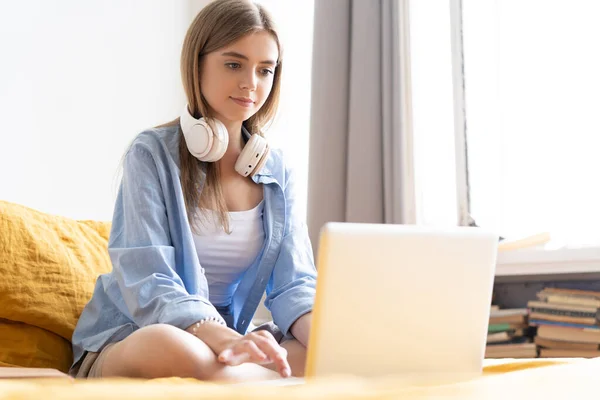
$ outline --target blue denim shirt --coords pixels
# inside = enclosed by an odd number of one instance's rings
[[[180,135],[178,126],[150,129],[138,135],[125,155],[122,180],[115,206],[108,248],[113,270],[98,277],[92,297],[80,316],[72,338],[75,365],[87,351],[97,352],[107,344],[121,340],[139,328],[158,323],[169,324],[185,329],[197,321],[210,316],[223,317],[231,328],[242,334],[246,333],[265,290],[267,294],[265,305],[271,312],[275,323],[286,335],[297,318],[312,310],[317,276],[311,246],[305,221],[301,219],[294,187],[295,180],[280,151],[273,148],[265,165],[253,178],[256,183],[263,184],[265,208],[264,217],[265,242],[261,252],[246,272],[236,290],[226,316],[209,302],[209,287],[197,254],[186,210],[180,179],[178,144]]]

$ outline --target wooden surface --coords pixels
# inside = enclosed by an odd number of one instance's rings
[[[126,379],[110,379],[74,381],[63,379],[10,379],[0,380],[0,400],[11,399],[100,399],[104,398],[129,400],[136,399],[273,399],[291,398],[298,399],[426,399],[436,398],[451,399],[507,399],[542,398],[548,396],[555,398],[597,397],[598,381],[600,374],[600,359],[582,360],[489,360],[484,375],[471,381],[449,384],[430,384],[409,385],[402,377],[373,379],[364,379],[344,376],[319,380],[307,384],[295,386],[250,386],[246,387],[200,382],[188,379],[171,378],[146,381]]]

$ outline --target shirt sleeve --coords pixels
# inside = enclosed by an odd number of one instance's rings
[[[314,261],[314,257],[305,218],[299,204],[296,189],[297,180],[292,170],[287,169],[284,193],[286,205],[286,228],[280,251],[268,284],[265,305],[271,312],[274,322],[282,331],[285,336],[295,321],[304,314],[312,311],[316,289],[316,283],[317,273]]]
[[[112,276],[118,286],[122,299],[112,299],[139,327],[160,323],[169,324],[184,329],[204,318],[212,316],[222,320],[221,316],[212,304],[203,296],[189,294],[177,272],[175,250],[171,242],[170,225],[162,185],[168,184],[160,179],[156,162],[148,149],[134,144],[125,156],[122,181],[117,199],[108,251],[113,265]]]

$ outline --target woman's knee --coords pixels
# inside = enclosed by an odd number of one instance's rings
[[[111,348],[104,361],[102,368],[102,376],[122,376],[148,378],[166,377],[170,376],[189,377],[200,379],[209,379],[218,362],[215,354],[206,344],[196,337],[176,327],[165,324],[156,324],[139,329]]]

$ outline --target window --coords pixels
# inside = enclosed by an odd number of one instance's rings
[[[551,234],[552,241],[541,248],[499,254],[497,275],[528,275],[600,272],[600,236],[596,232],[600,219],[600,193],[595,184],[600,161],[596,154],[599,145],[600,121],[597,111],[600,107],[600,55],[595,49],[600,30],[596,21],[600,11],[600,4],[581,0],[566,2],[546,2],[535,0],[472,1],[462,1],[462,31],[464,94],[468,182],[470,213],[478,225],[494,230],[508,238],[546,231]]]
[[[410,0],[408,9],[410,45],[409,56],[410,74],[410,99],[412,119],[412,126],[416,214],[415,223],[427,225],[456,225],[458,221],[457,212],[457,177],[455,151],[455,121],[453,73],[453,56],[450,39],[451,25],[448,3],[438,2],[426,2],[419,0]]]
[[[410,67],[416,191],[417,223],[433,225],[468,224],[474,220],[476,224],[509,239],[537,232],[550,232],[553,241],[539,248],[499,253],[497,276],[560,274],[600,272],[600,235],[595,232],[600,223],[600,190],[596,189],[596,176],[600,168],[599,146],[600,124],[600,53],[594,50],[600,37],[600,26],[595,21],[600,13],[600,4],[583,0],[567,2],[546,2],[539,0],[451,0],[447,3],[408,0],[410,17]]]
[[[463,1],[463,25],[467,146],[471,213],[479,225],[492,228],[507,236],[517,237],[531,232],[550,231],[555,246],[571,248],[600,246],[600,191],[597,184],[600,171],[600,72],[600,53],[596,50],[600,36],[600,3],[581,0],[565,2],[533,0],[503,0],[498,2],[488,1]]]

